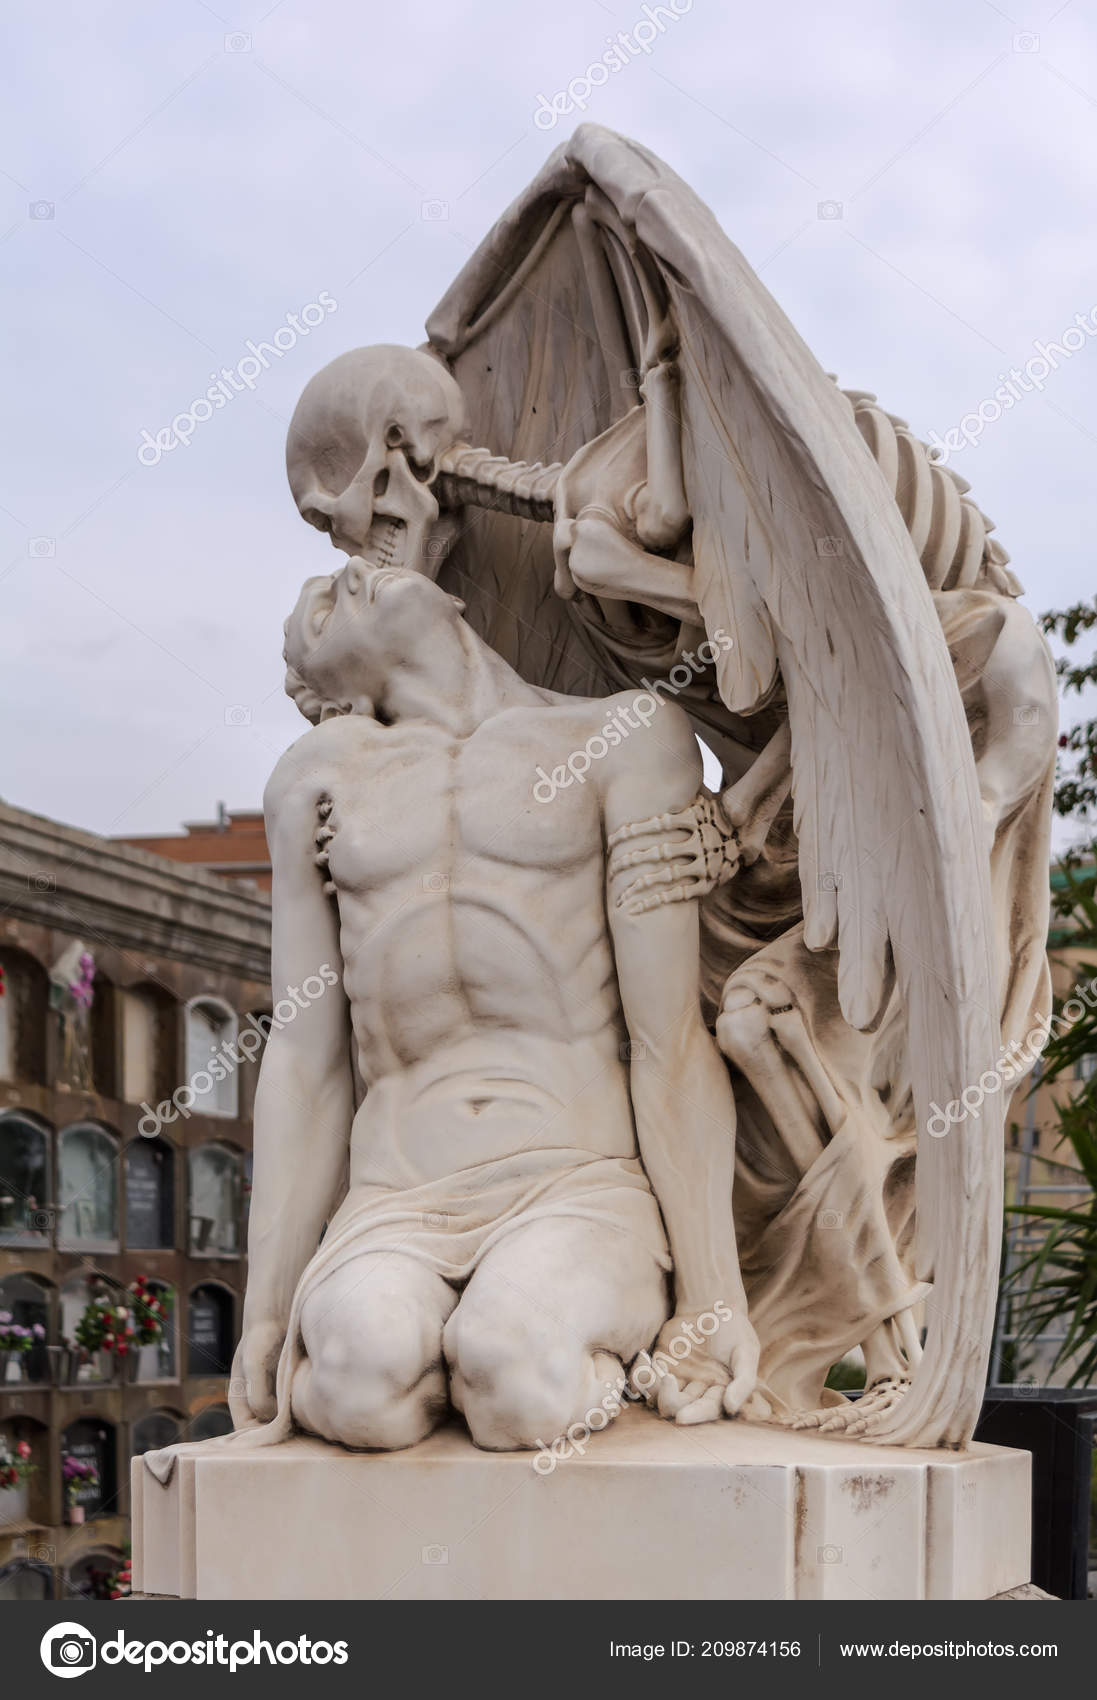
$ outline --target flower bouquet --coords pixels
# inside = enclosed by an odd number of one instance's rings
[[[140,1275],[127,1287],[120,1301],[103,1291],[93,1293],[76,1329],[76,1341],[90,1353],[101,1353],[120,1368],[125,1368],[131,1380],[137,1379],[140,1347],[160,1343],[171,1306],[169,1297],[152,1289],[146,1276]]]
[[[77,1526],[85,1521],[85,1507],[78,1502],[81,1493],[99,1486],[100,1479],[98,1468],[94,1462],[64,1453],[62,1463],[62,1474],[68,1512],[68,1522]]]
[[[19,1367],[19,1380],[25,1373],[25,1357],[37,1342],[44,1341],[46,1331],[39,1322],[28,1327],[15,1323],[10,1312],[0,1310],[0,1386],[8,1379],[9,1365],[14,1361]]]
[[[14,1489],[20,1486],[38,1467],[31,1462],[31,1446],[26,1440],[19,1440],[13,1447],[5,1435],[0,1432],[0,1491]]]

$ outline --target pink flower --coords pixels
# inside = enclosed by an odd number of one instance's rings
[[[16,1451],[19,1458],[23,1460],[28,1460],[31,1456],[31,1448],[28,1442],[24,1441],[17,1442]]]

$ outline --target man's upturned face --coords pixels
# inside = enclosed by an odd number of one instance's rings
[[[340,704],[353,704],[364,697],[376,704],[384,697],[387,683],[395,668],[422,659],[460,619],[460,603],[421,574],[407,568],[378,567],[356,557],[334,574],[308,580],[287,625],[285,657],[321,698]]]
[[[292,491],[302,518],[329,535],[335,547],[379,566],[407,567],[434,577],[442,564],[453,522],[441,513],[431,486],[437,478],[439,455],[460,437],[464,421],[463,401],[456,382],[434,358],[411,349],[384,345],[350,352],[333,362],[307,385],[292,419],[287,445],[287,468]]]

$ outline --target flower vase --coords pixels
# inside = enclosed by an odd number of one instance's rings
[[[101,1349],[92,1354],[92,1378],[99,1382],[110,1382],[114,1380],[115,1364],[113,1354],[107,1350]]]
[[[82,1505],[69,1505],[67,1519],[69,1524],[74,1526],[83,1525],[85,1521],[85,1507]]]
[[[52,1385],[58,1388],[71,1386],[76,1383],[81,1359],[80,1351],[71,1347],[51,1345],[47,1349]]]
[[[132,1385],[138,1381],[140,1370],[140,1349],[132,1346],[125,1359],[124,1379]]]
[[[12,1382],[25,1380],[26,1376],[25,1354],[20,1351],[7,1349],[0,1352],[0,1387]],[[14,1375],[12,1371],[13,1364],[15,1371]]]

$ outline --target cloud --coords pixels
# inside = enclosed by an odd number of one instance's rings
[[[304,576],[332,564],[331,549],[295,517],[281,466],[285,425],[306,377],[342,349],[373,340],[420,341],[425,318],[475,244],[566,132],[544,136],[530,121],[536,95],[582,73],[639,14],[632,0],[559,0],[541,13],[505,1],[364,9],[349,0],[252,8],[225,26],[207,7],[155,9],[124,1],[56,16],[26,10],[11,23],[0,192],[0,245],[8,281],[0,353],[10,377],[0,462],[0,609],[8,714],[19,721],[0,780],[9,800],[100,830],[161,831],[210,814],[215,801],[254,805],[274,759],[300,726],[279,693],[281,622]],[[996,8],[934,0],[905,11],[847,0],[822,10],[805,0],[746,10],[698,0],[655,47],[593,94],[587,116],[632,134],[665,158],[707,200],[829,370],[876,393],[922,435],[959,417],[988,392],[988,378],[1094,303],[1088,212],[1097,173],[1097,50],[1078,6],[1041,26],[1038,52],[1015,51],[1016,28]],[[1012,555],[1034,609],[1090,593],[1093,356],[1086,351],[1048,389],[987,431],[962,467]],[[176,453],[138,477],[134,445],[201,392],[210,374],[326,288],[340,311]],[[255,704],[251,726],[225,728],[224,707]],[[55,539],[53,556],[28,557],[30,538]],[[422,201],[444,201],[447,218],[423,221]],[[821,200],[842,202],[842,219],[818,219]],[[52,204],[52,217],[30,218],[30,202]]]

